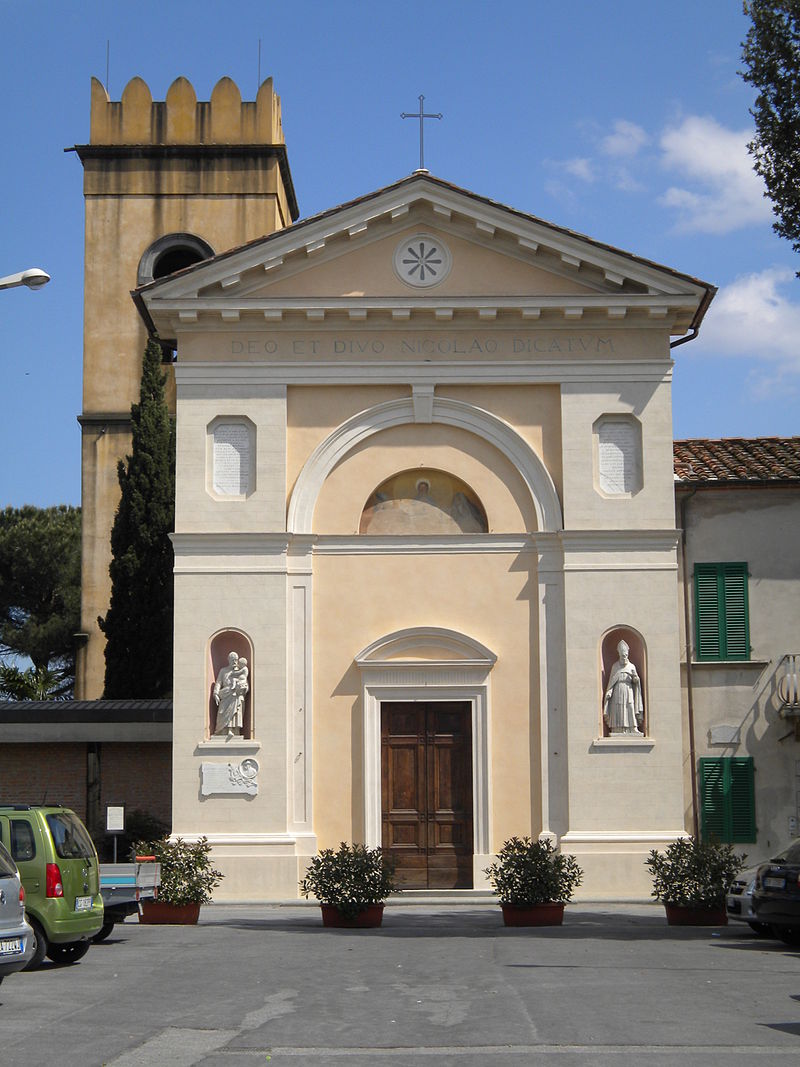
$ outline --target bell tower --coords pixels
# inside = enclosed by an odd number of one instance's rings
[[[234,81],[225,77],[216,84],[209,102],[198,102],[192,84],[182,76],[172,83],[163,102],[154,102],[147,84],[137,76],[128,83],[119,102],[112,102],[101,82],[92,78],[90,143],[74,146],[84,168],[85,232],[84,328],[82,426],[82,605],[75,692],[76,699],[100,698],[104,683],[104,638],[96,619],[107,612],[110,594],[110,532],[119,497],[117,463],[130,451],[130,406],[137,401],[146,331],[129,295],[135,287],[292,224],[298,212],[282,129],[280,98],[274,92],[272,78],[262,83],[254,101],[243,101]],[[174,384],[167,361],[167,395],[174,406]]]

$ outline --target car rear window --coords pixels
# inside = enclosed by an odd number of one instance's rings
[[[36,854],[35,840],[31,824],[23,819],[10,819],[10,832],[11,854],[16,862],[25,862],[33,859]]]
[[[775,857],[779,861],[792,864],[800,863],[800,841],[791,844]]]
[[[47,813],[46,818],[52,835],[57,855],[62,859],[79,858],[90,859],[94,857],[94,847],[91,840],[81,822],[70,812]]]
[[[7,877],[16,875],[16,867],[10,855],[4,846],[0,842],[0,877]]]

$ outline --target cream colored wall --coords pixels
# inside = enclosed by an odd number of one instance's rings
[[[336,388],[325,386],[290,386],[287,391],[287,502],[301,469],[312,452],[337,427],[353,416],[379,404],[408,396],[410,391],[407,387],[398,385],[380,386],[361,385]]]
[[[669,382],[627,381],[622,369],[619,380],[613,384],[602,382],[579,384],[565,383],[562,388],[563,493],[562,498],[565,527],[571,529],[674,529],[674,504],[671,392]],[[596,472],[593,426],[602,414],[632,414],[641,424],[643,485],[641,490],[629,496],[609,497],[600,491]]]
[[[559,385],[506,385],[488,384],[479,386],[447,384],[437,387],[436,396],[453,398],[491,412],[512,426],[542,460],[551,477],[560,496],[562,492],[561,402]]]
[[[495,844],[514,833],[528,833],[538,824],[539,810],[535,752],[538,748],[537,716],[531,708],[536,681],[532,674],[530,651],[534,641],[529,566],[513,554],[385,555],[319,556],[315,558],[314,597],[314,690],[315,694],[314,783],[314,821],[321,848],[363,837],[363,760],[360,695],[361,675],[352,658],[369,643],[400,628],[423,625],[450,628],[482,642],[499,657],[491,676],[491,717],[492,835]]]
[[[631,568],[625,558],[607,559],[608,570],[566,572],[565,581],[570,802],[570,830],[649,831],[677,830],[682,826],[682,757],[677,622],[675,614],[675,584],[674,553],[663,553],[659,564],[669,569],[640,570]],[[600,644],[607,630],[625,625],[641,633],[647,651],[645,704],[648,745],[616,750],[610,747],[592,747],[592,742],[602,736],[601,711]]]
[[[252,533],[285,531],[286,389],[279,386],[261,386],[250,384],[241,398],[235,395],[240,390],[223,386],[218,387],[219,398],[208,399],[201,390],[198,396],[182,390],[178,402],[176,464],[181,473],[176,485],[175,532],[227,532]],[[245,499],[227,499],[210,493],[212,460],[208,429],[217,417],[246,417],[255,428],[255,488]]]
[[[394,249],[404,240],[419,232],[421,223],[435,237],[443,237],[453,256],[453,266],[447,278],[436,287],[437,296],[474,295],[478,297],[494,294],[527,296],[533,293],[544,295],[578,294],[596,291],[565,269],[559,274],[529,265],[526,257],[510,258],[508,253],[478,246],[450,233],[438,233],[427,213],[416,213],[420,222],[402,232],[393,229],[390,235],[360,247],[352,241],[338,243],[311,272],[303,265],[298,273],[287,271],[287,275],[269,286],[269,294],[293,296],[307,292],[354,296],[380,295],[396,292],[408,295],[408,287],[397,278],[392,266]]]
[[[263,572],[268,563],[257,554],[249,556],[243,573],[235,573],[238,561],[234,556],[216,560],[217,570],[206,557],[198,561],[204,572],[175,574],[175,651],[173,747],[173,832],[177,834],[246,832],[275,833],[285,831],[287,814],[286,723],[286,583],[284,575]],[[206,741],[208,705],[212,678],[207,674],[208,646],[213,634],[233,627],[246,633],[254,647],[249,698],[253,711],[254,733],[259,748],[236,751],[236,743],[207,750],[199,746]],[[255,756],[259,764],[259,794],[255,797],[200,797],[200,761],[230,759],[237,763],[245,755]]]

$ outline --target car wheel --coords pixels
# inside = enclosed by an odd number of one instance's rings
[[[761,922],[749,922],[748,925],[757,935],[764,937],[769,937],[774,936],[773,930],[770,924]]]
[[[72,964],[83,958],[89,950],[91,942],[87,940],[57,944],[51,944],[48,948],[47,955],[50,960],[57,964],[61,965]]]
[[[783,942],[788,945],[795,946],[800,945],[800,927],[775,927],[775,935]]]
[[[115,921],[106,921],[101,928],[92,938],[93,943],[98,943],[106,940],[112,933],[115,925]]]
[[[33,931],[34,952],[32,957],[23,969],[25,971],[31,971],[36,969],[41,966],[48,949],[48,944],[47,939],[41,926],[37,920],[28,915],[27,917]]]

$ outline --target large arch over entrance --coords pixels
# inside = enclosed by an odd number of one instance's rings
[[[433,397],[431,416],[427,421],[462,428],[486,440],[510,460],[519,472],[530,494],[537,518],[538,532],[554,532],[563,529],[562,511],[555,486],[544,464],[525,440],[506,422],[484,410],[459,400]],[[387,428],[416,422],[414,399],[406,398],[374,406],[348,419],[319,444],[304,465],[292,493],[287,516],[287,531],[294,534],[311,534],[315,509],[320,492],[329,472],[358,444],[372,435]]]

